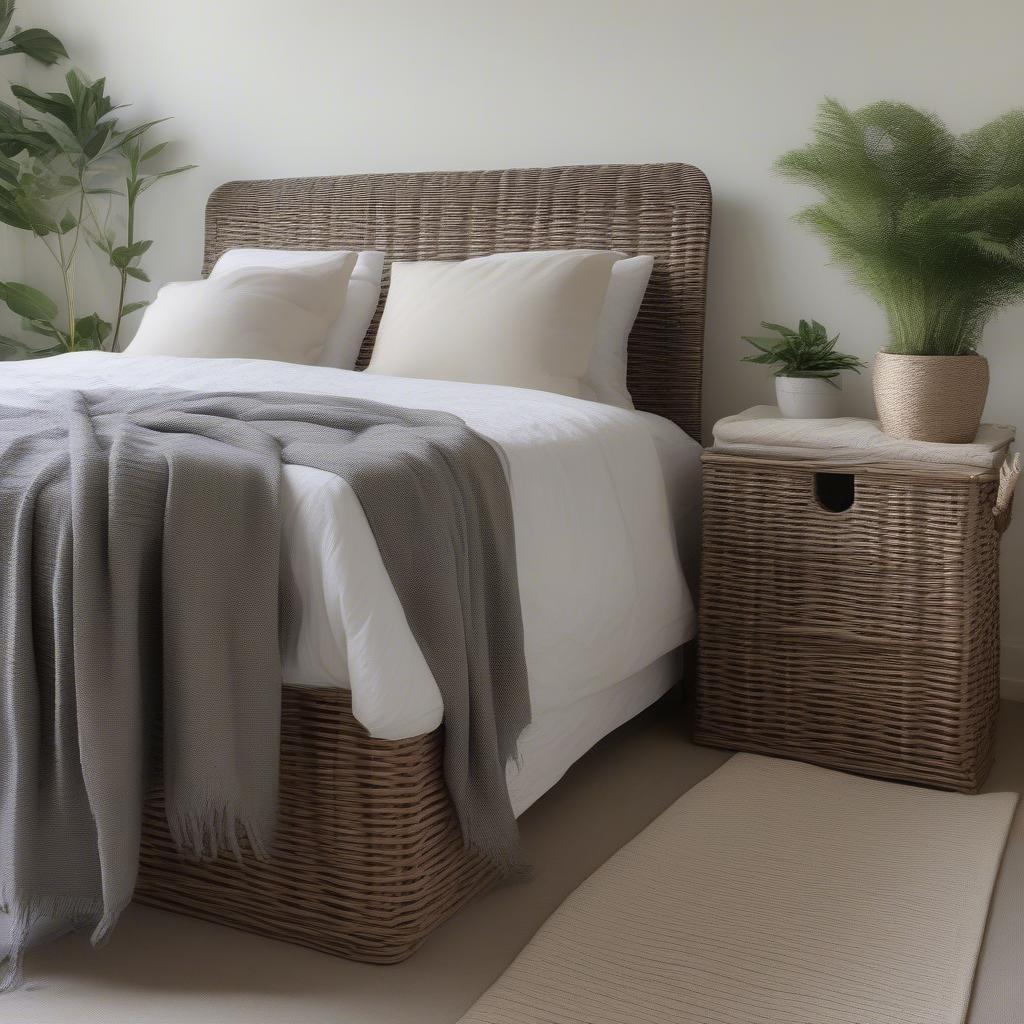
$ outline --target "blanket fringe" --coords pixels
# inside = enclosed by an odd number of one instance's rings
[[[90,898],[52,897],[40,899],[22,900],[11,894],[3,894],[0,899],[11,919],[10,941],[6,951],[0,951],[0,995],[16,989],[24,982],[23,969],[26,947],[31,929],[38,921],[51,919],[77,926],[102,917],[101,924],[109,917],[110,921],[106,930],[108,934],[121,911],[104,915],[102,906],[97,900]],[[94,933],[93,943],[97,944]]]
[[[170,835],[178,851],[197,860],[218,859],[222,850],[230,853],[238,863],[242,860],[242,839],[257,861],[266,861],[270,858],[269,844],[262,827],[258,826],[251,815],[241,813],[231,806],[209,797],[202,807],[166,809],[166,817]]]

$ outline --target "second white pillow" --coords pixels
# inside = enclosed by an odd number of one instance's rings
[[[589,366],[612,267],[622,254],[607,251],[573,250],[569,251],[507,253],[461,261],[396,262],[392,266],[390,288],[367,372],[400,376],[508,385],[587,397],[581,381]]]
[[[628,340],[645,295],[653,267],[653,256],[642,255],[623,259],[614,264],[599,324],[598,334],[588,370],[583,380],[584,396],[608,404],[631,410],[635,408],[627,386]],[[592,395],[585,395],[588,388]]]

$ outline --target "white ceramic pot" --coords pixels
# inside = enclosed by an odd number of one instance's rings
[[[841,389],[821,378],[776,376],[775,381],[777,403],[782,415],[787,418],[813,419],[818,418],[831,418],[840,415]]]

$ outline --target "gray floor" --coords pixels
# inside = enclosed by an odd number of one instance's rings
[[[403,965],[380,968],[358,965],[155,910],[134,908],[125,915],[108,946],[95,952],[79,937],[66,937],[30,957],[27,988],[0,998],[0,1020],[20,1024],[360,1024],[452,1024],[502,970],[567,893],[678,796],[720,765],[727,755],[687,743],[678,707],[664,702],[601,743],[522,820],[524,840],[537,872],[533,882],[483,896],[440,929],[417,955]],[[1024,813],[1019,808],[999,880],[969,1018],[971,1024],[1021,1024],[1024,1020]],[[1024,703],[1003,706],[998,759],[987,788],[1024,790]]]

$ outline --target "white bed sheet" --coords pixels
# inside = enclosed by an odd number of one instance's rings
[[[681,571],[676,534],[689,549],[699,500],[699,446],[675,425],[658,417],[549,393],[483,385],[406,379],[258,360],[214,360],[76,353],[45,360],[4,364],[1,388],[178,387],[197,391],[272,390],[349,395],[404,406],[453,412],[498,445],[506,460],[513,506],[528,669],[534,717],[570,705],[628,679],[695,635],[694,605]],[[373,736],[393,740],[432,731],[442,720],[440,693],[413,638],[357,498],[344,480],[306,467],[285,467],[283,494],[285,551],[303,603],[299,633],[284,661],[287,683],[351,688],[354,714]]]
[[[510,763],[506,772],[511,805],[517,817],[557,783],[574,763],[601,739],[643,711],[666,693],[683,677],[682,649],[678,647],[629,678],[599,692],[580,699],[565,707],[550,709],[535,716],[520,738],[518,763]]]

